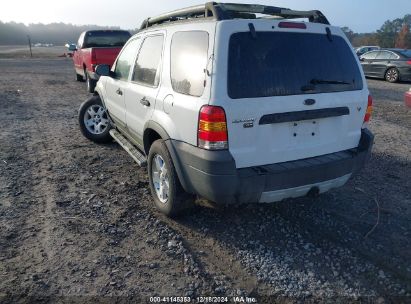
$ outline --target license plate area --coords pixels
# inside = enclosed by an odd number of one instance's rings
[[[320,121],[318,120],[310,120],[308,121],[298,121],[289,123],[290,137],[299,142],[300,141],[302,140],[307,141],[309,138],[311,141],[315,141],[319,140],[320,134]]]

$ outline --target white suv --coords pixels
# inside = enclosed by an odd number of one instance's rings
[[[266,203],[311,194],[315,195],[345,184],[351,176],[361,168],[369,156],[373,142],[373,135],[366,128],[372,109],[372,102],[359,61],[341,29],[330,25],[324,15],[317,11],[295,11],[288,9],[258,5],[208,3],[203,5],[180,10],[146,20],[138,33],[129,40],[122,50],[111,70],[102,64],[95,70],[100,76],[95,95],[81,106],[79,116],[80,127],[86,137],[97,142],[109,141],[113,137],[142,167],[147,161],[150,186],[156,206],[168,216],[174,215],[197,195],[217,203],[228,204],[254,202]],[[302,22],[300,18],[307,18],[309,22]]]

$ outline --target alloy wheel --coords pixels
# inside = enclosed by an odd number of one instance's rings
[[[84,118],[84,123],[86,127],[89,132],[96,135],[101,134],[106,131],[110,124],[107,114],[107,113],[103,106],[99,105],[92,105],[85,111]]]
[[[169,196],[170,186],[170,180],[167,167],[165,162],[161,155],[155,154],[152,159],[153,163],[151,167],[152,179],[153,185],[157,196],[161,203],[167,203]]]
[[[396,82],[398,78],[398,71],[395,69],[391,69],[389,70],[388,71],[386,77],[388,81],[392,82]]]

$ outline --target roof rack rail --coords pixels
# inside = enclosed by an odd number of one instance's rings
[[[223,3],[209,2],[205,4],[177,10],[144,20],[140,28],[142,30],[152,26],[162,24],[162,23],[196,19],[205,19],[203,18],[213,19],[218,21],[222,20],[239,19],[257,19],[257,14],[262,15],[267,15],[285,19],[308,18],[310,22],[315,23],[330,24],[326,17],[319,10],[305,11],[297,11],[286,8],[271,6],[251,4]]]

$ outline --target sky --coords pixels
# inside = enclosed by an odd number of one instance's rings
[[[124,29],[136,29],[145,18],[173,10],[206,2],[212,0],[181,0],[177,1],[167,0],[152,0],[148,1],[130,0],[71,0],[67,1],[59,0],[3,0],[0,12],[0,21],[5,22],[13,21],[27,24],[32,23],[44,23],[61,22],[79,25],[91,24],[95,25],[118,26]],[[231,0],[222,2],[229,2],[263,4],[289,8],[297,10],[306,10],[317,9],[321,10],[333,25],[349,27],[356,32],[373,32],[380,28],[384,21],[402,17],[406,14],[411,14],[411,0],[273,0],[258,0]]]

